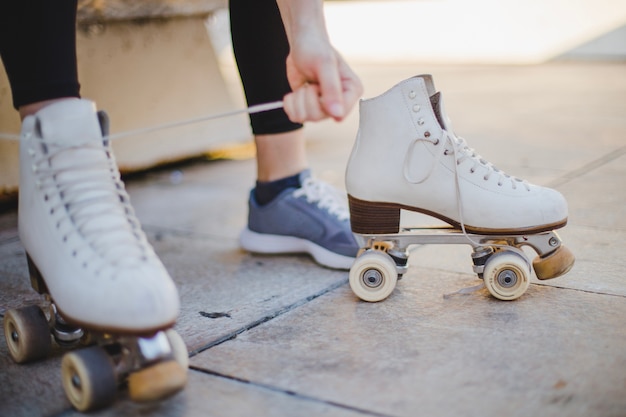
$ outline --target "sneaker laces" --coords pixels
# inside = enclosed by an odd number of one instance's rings
[[[345,198],[337,189],[324,182],[308,177],[303,182],[301,186],[293,194],[295,198],[305,197],[307,201],[312,204],[316,204],[319,208],[325,210],[332,215],[342,221],[349,219],[349,212]]]
[[[132,266],[144,261],[152,252],[131,206],[113,156],[109,148],[108,142],[94,142],[73,145],[69,146],[49,140],[41,139],[44,154],[33,163],[38,177],[37,184],[44,193],[44,198],[55,200],[56,204],[51,207],[50,214],[58,210],[64,210],[66,215],[57,220],[56,227],[63,230],[65,242],[73,234],[77,234],[93,251],[101,264],[100,269],[107,265],[120,266]],[[80,247],[74,247],[73,255],[82,259],[84,263],[95,261],[91,258],[83,258],[84,254]]]

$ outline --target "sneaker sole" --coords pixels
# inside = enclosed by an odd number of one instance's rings
[[[308,240],[291,236],[287,236],[257,233],[247,228],[241,232],[239,240],[240,246],[248,252],[264,254],[293,254],[304,253],[308,254],[319,264],[329,268],[336,269],[349,270],[354,262],[354,258],[332,252]]]

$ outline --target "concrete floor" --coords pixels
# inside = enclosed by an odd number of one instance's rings
[[[356,65],[366,87],[365,98],[377,95],[408,76],[433,72],[457,131],[486,158],[509,173],[561,190],[570,203],[570,224],[559,233],[578,259],[572,271],[562,278],[540,282],[534,278],[525,296],[511,303],[496,300],[484,289],[463,293],[456,292],[480,283],[472,272],[468,246],[422,246],[411,254],[408,271],[388,300],[372,304],[358,301],[347,284],[348,272],[322,269],[305,256],[260,256],[244,253],[237,246],[238,231],[245,225],[247,191],[254,181],[255,165],[252,159],[195,163],[133,177],[127,184],[134,206],[156,250],[179,286],[183,307],[176,328],[184,338],[191,356],[188,387],[162,404],[133,405],[122,392],[115,406],[92,414],[99,416],[420,416],[626,416],[626,245],[626,64],[556,62],[532,66],[438,66]],[[0,416],[76,416],[62,392],[59,368],[63,351],[57,349],[48,360],[21,366],[10,361],[5,344],[0,342]],[[325,122],[307,127],[310,162],[316,176],[343,188],[343,175],[358,123],[356,111],[343,123]],[[39,300],[29,286],[24,253],[16,233],[17,213],[0,214],[0,312]]]

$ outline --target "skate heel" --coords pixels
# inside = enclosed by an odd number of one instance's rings
[[[32,288],[40,294],[46,294],[49,292],[46,284],[41,273],[28,254],[26,254],[30,280]]]
[[[400,207],[392,203],[370,202],[358,199],[348,195],[352,232],[362,234],[390,234],[399,232],[400,220]]]

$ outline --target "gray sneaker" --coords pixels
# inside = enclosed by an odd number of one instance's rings
[[[302,173],[300,178],[302,186],[298,188],[289,188],[265,205],[259,206],[254,197],[254,190],[250,193],[249,204],[248,227],[242,231],[239,242],[242,248],[250,252],[268,254],[309,253],[317,263],[330,268],[350,269],[359,248],[351,231],[346,198],[330,185],[312,178],[308,170]]]

